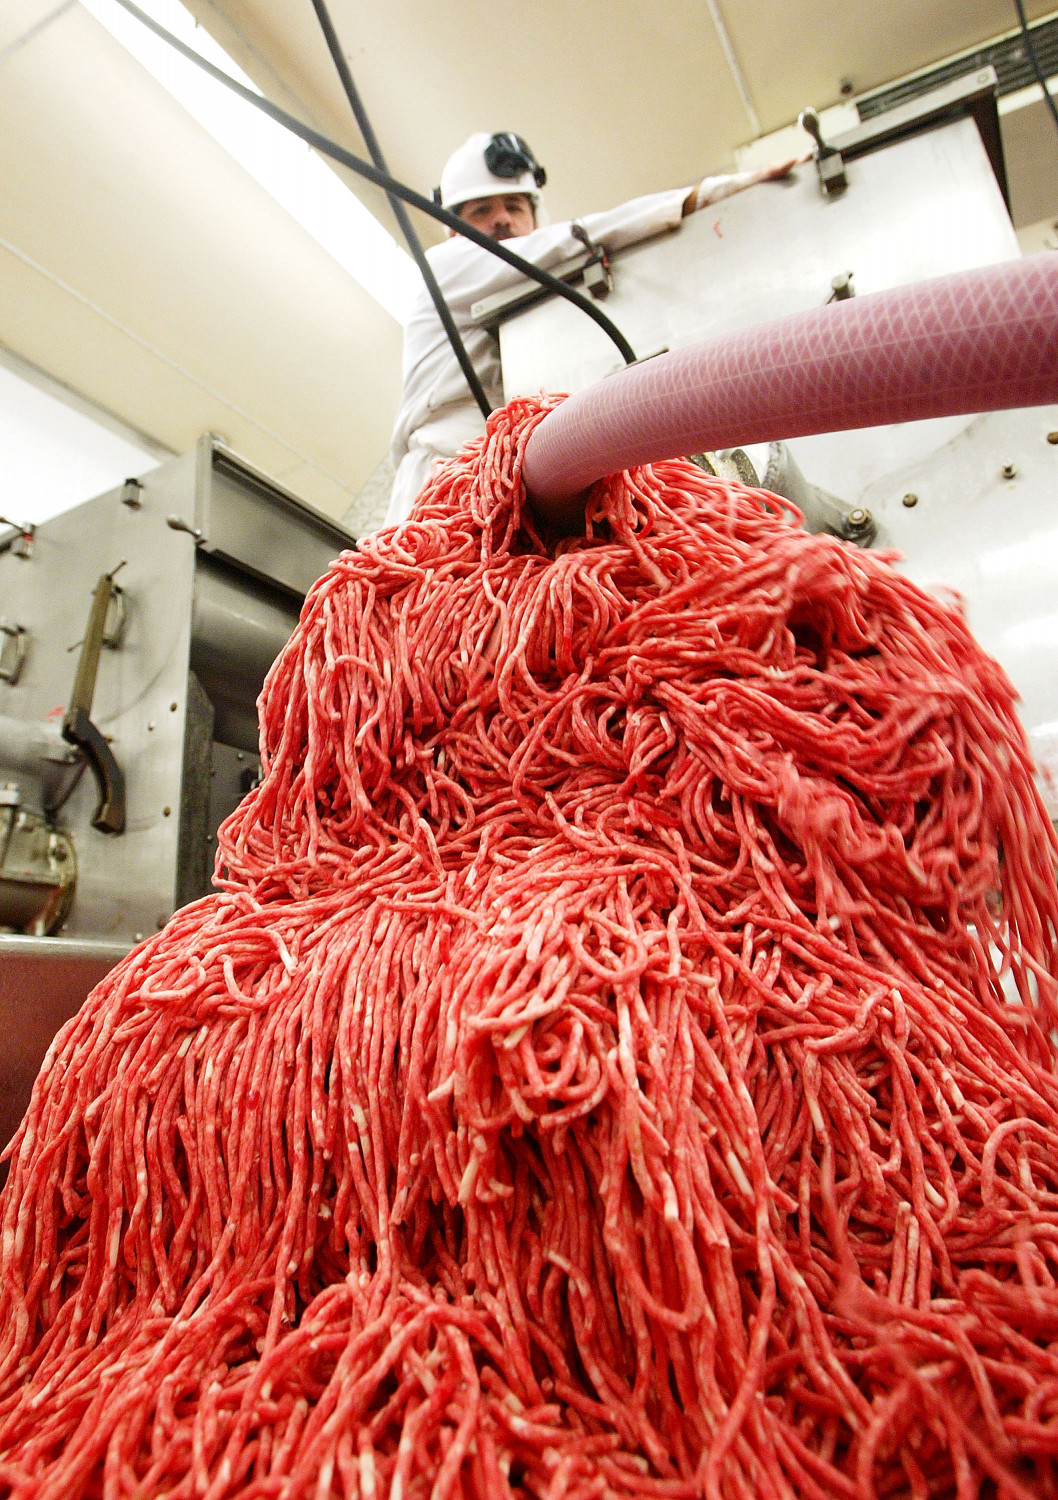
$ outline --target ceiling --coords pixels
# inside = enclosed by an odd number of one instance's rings
[[[492,0],[327,0],[330,12],[364,103],[394,174],[424,192],[437,182],[447,154],[474,130],[513,128],[525,135],[550,172],[547,200],[553,219],[601,209],[635,195],[687,182],[733,162],[735,148],[791,122],[808,103],[822,109],[838,102],[843,79],[859,94],[1009,30],[1017,23],[1011,0],[877,0],[866,24],[863,0],[670,0],[650,8],[635,0],[536,0],[514,37]],[[364,152],[309,0],[185,0],[186,4],[266,92],[287,89],[287,102],[352,149]],[[1055,11],[1055,0],[1026,0],[1031,20]],[[373,189],[356,189],[384,217],[389,211]],[[724,49],[719,27],[725,31],[746,98]],[[424,239],[437,238],[436,225],[419,219]]]
[[[383,455],[400,393],[400,328],[183,111],[74,0],[0,0],[0,343],[175,452],[185,450],[207,428],[332,515],[342,515]],[[1004,0],[765,0],[674,0],[649,8],[637,0],[539,0],[517,17],[485,0],[331,0],[332,16],[372,120],[395,175],[428,192],[450,150],[475,129],[518,129],[551,171],[546,198],[553,218],[605,207],[633,195],[685,182],[732,161],[735,148],[790,121],[805,104],[835,104],[843,77],[860,93],[1010,29],[1014,9]],[[185,0],[195,15],[264,91],[358,152],[363,149],[308,0]],[[375,190],[355,189],[391,228],[389,209]],[[1027,0],[1031,19],[1054,11],[1054,0]],[[420,222],[425,239],[437,237],[432,222]]]

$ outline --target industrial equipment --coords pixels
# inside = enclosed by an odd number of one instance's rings
[[[195,452],[41,526],[0,532],[0,1016],[17,1039],[0,1061],[0,1140],[16,1125],[48,1040],[100,976],[131,946],[209,888],[217,828],[258,774],[255,701],[268,667],[292,629],[306,591],[351,537],[207,437]],[[806,168],[787,183],[765,183],[687,219],[679,230],[602,261],[594,245],[558,274],[584,280],[643,358],[791,312],[1017,256],[994,123],[994,73],[988,68],[929,97],[877,116],[848,137],[819,138],[819,172]],[[1058,634],[1058,407],[829,434],[701,457],[720,472],[774,488],[805,509],[807,524],[853,543],[897,548],[917,581],[961,591],[975,632],[1016,681],[1052,816],[1058,815],[1058,686],[1051,666]],[[622,367],[612,341],[576,308],[527,282],[479,305],[475,314],[500,340],[506,394],[582,388]]]
[[[763,183],[684,220],[679,230],[614,254],[607,312],[644,358],[829,302],[1017,258],[1020,253],[1005,201],[1005,181],[995,122],[994,70],[985,68],[823,144],[841,152],[845,187],[805,166],[787,183]],[[720,472],[777,490],[803,509],[809,529],[832,532],[856,543],[899,551],[908,574],[925,586],[959,591],[976,636],[1005,667],[1022,695],[1021,715],[1038,764],[1040,786],[1052,817],[1058,819],[1058,613],[1058,407],[1044,407],[800,437],[707,457]],[[476,317],[499,334],[505,395],[581,390],[623,368],[611,343],[574,309],[524,282],[477,306]]]
[[[258,776],[256,701],[266,672],[296,624],[304,594],[352,537],[207,435],[195,451],[38,526],[28,541],[20,528],[0,534],[0,1019],[7,1039],[0,1064],[0,1141],[5,1143],[20,1116],[47,1043],[100,977],[138,941],[164,925],[175,908],[209,891],[218,827]]]

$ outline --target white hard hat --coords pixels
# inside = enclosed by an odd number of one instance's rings
[[[434,200],[446,209],[455,210],[470,200],[503,194],[525,193],[537,207],[540,197],[539,189],[546,183],[546,172],[539,164],[524,139],[512,132],[495,133],[477,132],[452,154],[443,169],[440,187],[434,190]]]

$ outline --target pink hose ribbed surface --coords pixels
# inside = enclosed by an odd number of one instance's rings
[[[1058,402],[1058,254],[1044,254],[852,299],[713,338],[628,369],[573,396],[541,422],[528,443],[523,473],[528,489],[537,501],[563,501],[603,476],[634,466],[703,450],[934,417]]]

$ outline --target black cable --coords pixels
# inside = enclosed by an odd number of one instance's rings
[[[118,0],[119,4],[156,35],[198,67],[308,144],[409,205],[417,208],[489,252],[544,288],[572,303],[592,319],[614,343],[627,364],[634,364],[638,357],[620,330],[594,303],[565,282],[510,250],[505,242],[492,239],[447,210],[340,146],[261,95],[243,86],[202,57],[143,12],[130,0]]]
[[[492,407],[466,349],[447,303],[429,264],[426,254],[403,203],[394,193],[388,193],[388,201],[424,281],[454,353],[474,398],[486,419],[490,414]],[[311,0],[328,47],[369,154],[376,168],[388,173],[388,167],[356,87],[324,0]]]
[[[1044,100],[1049,109],[1058,130],[1058,107],[1048,87],[1048,83],[1040,63],[1029,29],[1022,0],[1013,0],[1017,15],[1023,42],[1037,79],[1042,88]]]

